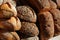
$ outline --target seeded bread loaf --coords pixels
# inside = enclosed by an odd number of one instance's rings
[[[21,28],[19,32],[23,33],[24,35],[26,35],[26,37],[37,36],[39,33],[38,27],[36,26],[36,24],[33,23],[29,23],[29,22],[22,22],[21,24],[22,24]],[[25,37],[25,36],[24,37]]]
[[[19,6],[18,8],[17,6],[18,16],[19,18],[28,22],[36,22],[37,17],[36,14],[33,9],[27,6]]]

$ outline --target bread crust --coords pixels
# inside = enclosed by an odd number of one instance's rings
[[[50,12],[46,11],[44,12],[40,12],[38,15],[38,19],[40,27],[40,31],[41,29],[40,34],[41,40],[47,40],[52,37],[54,36],[54,23],[52,15],[51,16]]]
[[[21,32],[21,33],[26,35],[26,37],[28,37],[37,36],[39,33],[39,31],[36,25],[37,24],[26,22],[22,22],[22,24],[21,22],[22,26],[19,32]],[[24,35],[23,37],[25,37]]]
[[[5,3],[1,5],[0,8],[0,19],[13,17],[13,16],[17,16],[17,12],[15,7],[10,3]]]
[[[0,40],[20,40],[20,39],[17,33],[15,32],[10,33],[12,32],[6,32],[4,33],[0,33]]]
[[[14,17],[9,18],[11,19],[5,20],[0,20],[0,26],[1,32],[2,30],[5,31],[13,31],[20,30],[21,26],[21,23],[19,19]]]
[[[18,8],[17,6],[18,16],[19,18],[28,22],[36,22],[37,18],[36,14],[33,9],[27,6],[19,6]]]
[[[53,16],[54,21],[54,25],[56,26],[54,26],[55,30],[55,36],[60,35],[60,10],[58,9],[51,9],[50,11]]]

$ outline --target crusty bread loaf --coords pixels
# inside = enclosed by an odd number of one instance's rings
[[[11,31],[20,30],[21,26],[21,23],[19,19],[14,17],[11,17],[11,18],[7,20],[2,20],[4,21],[0,20],[0,30],[9,31]]]
[[[41,40],[47,40],[52,37],[54,36],[54,23],[52,15],[49,13],[51,12],[45,11],[46,12],[42,11],[44,12],[41,11],[38,15],[38,19],[40,27],[40,34]]]
[[[9,18],[13,16],[17,16],[17,12],[15,7],[10,3],[4,3],[6,4],[2,4],[0,7],[0,18],[3,18],[1,19],[5,18]]]
[[[26,37],[35,36],[37,36],[39,33],[39,31],[36,25],[37,24],[26,22],[22,22],[22,24],[21,22],[22,26],[19,32],[20,32],[26,35]],[[24,35],[24,37],[25,37],[25,36]]]
[[[53,16],[55,28],[55,36],[58,35],[60,35],[60,10],[58,9],[51,9],[50,11]]]
[[[27,6],[19,6],[18,8],[17,6],[18,16],[19,18],[28,22],[36,22],[37,17],[36,14],[33,9]]]
[[[15,32],[11,32],[13,33],[9,32],[11,33],[7,32],[5,33],[0,33],[0,40],[20,40],[20,39],[17,33]]]

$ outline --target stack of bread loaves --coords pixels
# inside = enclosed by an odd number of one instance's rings
[[[22,11],[22,9],[25,10],[25,7],[22,7],[24,4],[25,6],[29,6],[35,10],[37,16],[37,25],[39,29],[39,33],[40,35],[39,35],[39,38],[40,40],[47,40],[55,36],[60,35],[60,0],[17,0],[17,6],[20,6],[20,7],[17,7],[17,10],[21,9],[20,11],[18,11],[18,16],[20,19],[25,19],[21,21],[24,21],[24,20],[27,21],[27,19],[29,19],[28,16],[26,17],[26,14],[25,14],[26,12],[25,11]],[[28,15],[32,15],[28,13],[27,11]],[[19,16],[19,12],[21,16]],[[24,12],[24,14],[21,13]],[[33,17],[33,16],[30,16]],[[30,20],[32,19],[29,20],[31,22]],[[34,21],[32,20],[32,21]],[[22,7],[22,8],[21,8]],[[28,8],[28,7],[27,7]],[[27,10],[27,9],[26,9]],[[32,11],[33,12],[33,11]],[[30,13],[31,13],[31,12]],[[33,14],[34,15],[34,14]],[[26,17],[26,18],[25,17]],[[25,23],[26,24],[26,23]],[[23,30],[24,31],[24,30]],[[29,31],[30,32],[30,31]],[[37,32],[37,31],[36,32]]]
[[[58,35],[60,35],[60,0],[0,0],[0,40],[49,40],[49,39],[54,37]]]
[[[15,6],[11,4],[13,3],[10,2],[11,1],[13,0],[0,0],[0,40],[20,40],[20,38],[16,32],[14,32],[20,30],[21,26],[21,23],[18,17],[17,16],[17,12]],[[8,1],[9,1],[9,2],[8,2]]]
[[[18,31],[22,39],[20,40],[39,40],[38,37],[39,32],[38,28],[35,23],[36,23],[37,16],[36,15],[36,14],[33,9],[28,6],[18,6],[17,8],[18,16],[21,20],[21,27],[20,31]],[[30,39],[30,37],[31,37],[31,38]]]
[[[36,14],[32,8],[30,8],[29,6],[19,6],[17,7],[17,11],[15,7],[16,7],[16,3],[15,3],[16,0],[14,1],[14,0],[0,0],[0,40],[39,40],[38,35],[39,34],[39,31],[38,28],[35,23],[36,23],[37,17]],[[18,17],[20,17],[18,18]],[[19,33],[17,34],[17,33]],[[20,18],[20,19],[19,19]],[[21,21],[20,20],[21,20]],[[19,35],[18,35],[19,34]]]

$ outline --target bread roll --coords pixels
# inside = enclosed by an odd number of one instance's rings
[[[37,17],[36,14],[33,9],[27,6],[19,6],[17,7],[18,15],[19,18],[28,22],[36,22]]]
[[[7,32],[5,33],[0,33],[0,40],[20,40],[20,39],[17,33],[16,32],[12,32],[12,33]]]
[[[37,36],[39,33],[39,31],[36,25],[37,24],[26,22],[22,22],[22,24],[21,22],[22,26],[19,32],[21,32],[23,37],[31,37],[29,36],[33,37],[31,36]]]
[[[60,35],[60,10],[56,9],[51,9],[50,11],[53,16],[55,28],[55,36]]]
[[[14,17],[11,17],[11,18],[7,20],[2,20],[4,21],[0,20],[0,30],[7,31],[11,31],[20,30],[21,26],[21,23],[19,19]]]
[[[17,12],[15,7],[10,3],[4,3],[6,4],[2,4],[0,7],[0,19],[7,18],[9,18],[13,16],[17,16]]]
[[[49,13],[51,12],[45,11],[42,12],[42,10],[38,15],[38,19],[40,27],[40,34],[41,40],[47,40],[52,37],[54,36],[54,23],[52,15]]]

